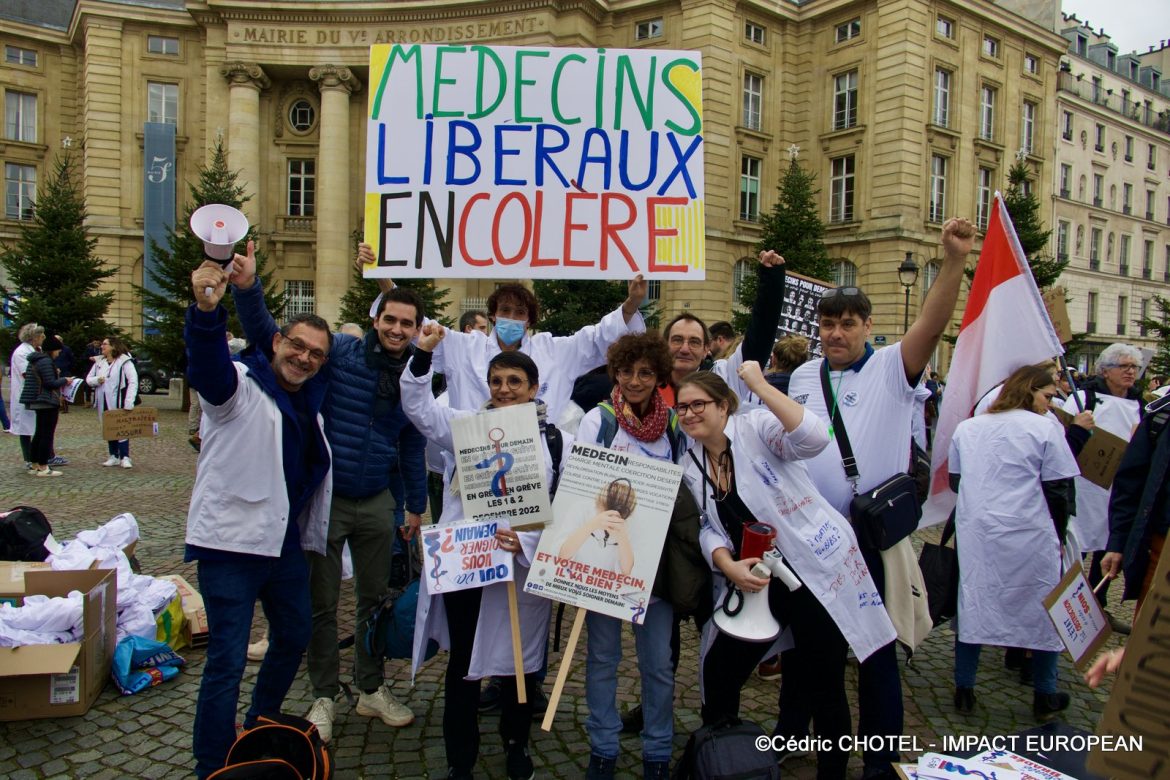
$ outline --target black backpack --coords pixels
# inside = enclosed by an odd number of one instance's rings
[[[49,551],[45,548],[44,543],[52,531],[51,526],[45,515],[38,509],[26,506],[18,506],[5,513],[0,513],[0,560],[42,562],[49,556]]]
[[[328,752],[314,724],[303,718],[284,713],[260,717],[255,727],[242,733],[229,750],[225,766],[211,774],[207,780],[331,780],[333,773]]]
[[[760,726],[733,717],[717,723],[701,727],[692,734],[688,741],[683,754],[673,773],[672,780],[779,780],[781,773],[772,750],[759,750],[757,739],[767,736]]]

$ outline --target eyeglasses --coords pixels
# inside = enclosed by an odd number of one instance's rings
[[[1130,371],[1137,372],[1140,368],[1139,364],[1116,364],[1107,367],[1114,368],[1118,369],[1122,371]]]
[[[657,373],[649,369],[641,369],[636,372],[631,368],[620,368],[615,372],[619,378],[624,380],[628,380],[636,376],[640,380],[646,382],[652,382],[657,380]]]
[[[707,405],[715,403],[713,400],[704,400],[700,399],[685,403],[679,403],[675,405],[675,411],[679,417],[684,417],[689,412],[697,416],[702,415]]]
[[[282,336],[283,340],[288,343],[291,349],[298,354],[307,354],[311,360],[317,363],[324,363],[328,358],[327,353],[319,349],[311,347],[300,339],[296,337],[286,336]]]
[[[685,345],[695,350],[698,350],[704,347],[705,343],[702,339],[695,337],[688,339],[680,335],[670,336],[669,345],[676,347],[681,347]]]
[[[490,377],[488,383],[491,388],[498,389],[504,386],[511,390],[516,390],[520,389],[527,384],[527,380],[515,375],[509,375],[505,377],[495,376]]]
[[[836,297],[857,297],[861,296],[862,292],[860,288],[853,286],[848,286],[829,289],[824,291],[820,296],[822,300],[829,299]]]

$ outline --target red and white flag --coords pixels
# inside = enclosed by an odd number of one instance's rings
[[[933,442],[930,494],[924,506],[920,528],[946,521],[958,498],[950,489],[948,482],[948,451],[955,429],[960,422],[970,417],[976,402],[1018,368],[1051,359],[1064,351],[1050,320],[1002,198],[997,192],[953,355]]]

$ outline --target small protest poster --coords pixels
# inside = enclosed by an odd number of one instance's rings
[[[628,279],[641,272],[647,279],[702,280],[705,272],[704,173],[701,55],[698,51],[394,43],[371,46],[366,159],[365,239],[377,260],[363,270],[366,277]]]
[[[833,287],[832,284],[791,272],[786,273],[787,282],[785,287],[784,302],[778,327],[778,337],[785,335],[799,335],[808,338],[810,354],[816,358],[822,355],[819,334],[819,322],[817,314],[817,305],[824,291]]]
[[[495,536],[500,523],[493,521],[467,521],[427,527],[422,533],[422,541],[424,561],[423,574],[426,579],[427,592],[431,595],[481,587],[497,582],[513,581],[513,554],[501,548]]]
[[[554,522],[544,529],[524,590],[575,606],[639,624],[643,622],[682,473],[676,464],[591,445],[573,444],[553,505]]]
[[[1170,731],[1170,716],[1167,712],[1167,681],[1170,677],[1170,621],[1166,617],[1170,602],[1170,553],[1163,550],[1148,592],[1134,618],[1131,634],[1109,698],[1100,719],[1096,735],[1112,744],[1100,743],[1092,747],[1086,764],[1088,769],[1103,776],[1123,780],[1163,780],[1170,776],[1170,761],[1167,754],[1167,735]],[[1115,749],[1124,743],[1129,750]]]
[[[62,397],[69,403],[74,403],[78,390],[84,385],[84,380],[80,378],[73,378],[68,384],[61,388]]]
[[[138,437],[157,436],[159,432],[157,417],[157,411],[154,407],[142,406],[131,410],[118,409],[105,411],[102,416],[102,438],[107,441],[112,441]]]
[[[1074,566],[1068,570],[1057,586],[1044,600],[1046,610],[1075,665],[1079,668],[1084,666],[1109,637],[1111,628],[1107,618],[1079,566]]]
[[[504,518],[515,531],[541,528],[552,517],[545,477],[546,463],[534,404],[528,403],[454,418],[451,422],[459,491],[468,520],[486,521]]]
[[[1128,441],[1097,426],[1076,459],[1081,471],[1081,477],[1105,489],[1110,489],[1124,453],[1128,445]]]
[[[1058,286],[1047,289],[1042,295],[1044,305],[1054,330],[1061,344],[1067,344],[1073,337],[1071,324],[1065,300],[1066,292],[1063,287]]]

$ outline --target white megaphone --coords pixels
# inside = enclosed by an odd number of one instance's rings
[[[723,601],[715,610],[714,621],[718,629],[743,641],[758,642],[772,642],[779,634],[782,628],[772,615],[769,604],[767,588],[755,593],[744,593],[730,582]],[[775,531],[762,523],[754,523],[744,527],[741,548],[742,559],[760,557],[761,561],[752,567],[751,573],[758,577],[778,577],[792,592],[802,586],[801,582],[784,562],[782,557],[774,546]]]
[[[230,264],[234,255],[235,244],[247,234],[249,227],[248,218],[240,211],[224,204],[208,204],[193,212],[190,219],[190,226],[193,233],[204,242],[204,256],[226,267]],[[213,291],[211,287],[206,287],[205,294],[208,298]]]

